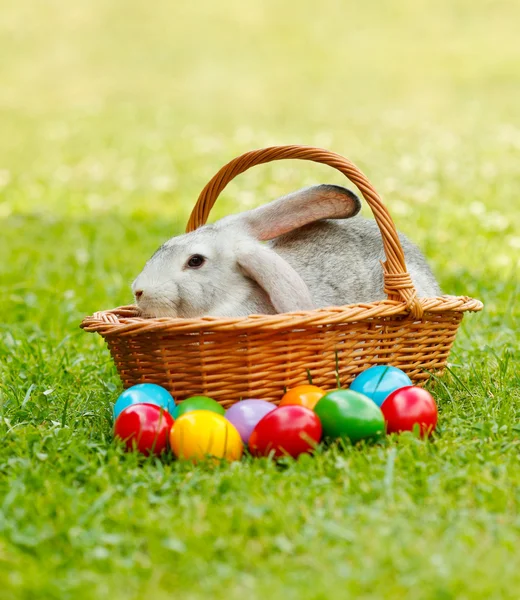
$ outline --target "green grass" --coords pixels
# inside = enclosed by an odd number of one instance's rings
[[[250,599],[409,598],[461,599],[518,598],[520,573],[516,565],[520,540],[520,313],[519,254],[520,50],[517,27],[520,10],[514,3],[456,0],[355,3],[336,0],[245,3],[240,1],[181,3],[102,0],[34,3],[1,3],[0,60],[0,584],[1,598],[179,598]],[[316,143],[344,154],[359,164],[383,195],[399,227],[423,248],[446,293],[473,295],[485,301],[484,313],[466,317],[451,357],[451,372],[431,386],[440,406],[440,427],[432,443],[405,436],[374,446],[331,450],[280,465],[262,459],[215,467],[142,461],[112,445],[110,413],[121,385],[102,341],[77,329],[83,315],[131,301],[129,283],[156,247],[183,227],[198,192],[220,166],[240,152],[272,143]],[[231,185],[219,202],[214,216],[258,204],[309,183],[342,181],[326,167],[300,163],[281,163],[252,170]]]

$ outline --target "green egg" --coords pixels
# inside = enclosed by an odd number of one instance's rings
[[[384,434],[385,428],[384,418],[381,409],[369,398],[359,393],[349,390],[339,389],[328,393],[319,400],[314,409],[322,424],[323,436],[330,439],[347,438],[353,443],[363,439],[374,438]]]
[[[178,413],[177,418],[178,418],[187,413],[197,410],[205,410],[217,413],[221,415],[225,415],[225,409],[217,402],[211,398],[206,396],[193,396],[179,403],[178,408]]]

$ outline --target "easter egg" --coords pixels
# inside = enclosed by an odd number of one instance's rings
[[[300,405],[313,410],[316,404],[326,393],[323,389],[313,385],[301,385],[290,389],[285,393],[280,402],[279,406],[292,405]]]
[[[272,453],[275,457],[288,456],[297,457],[301,454],[311,452],[321,440],[322,427],[319,419],[314,412],[305,407],[297,405],[285,405],[277,408],[265,416],[256,426],[249,439],[249,449],[254,456],[267,456]]]
[[[190,412],[198,410],[204,410],[214,412],[221,415],[225,415],[225,409],[217,402],[211,398],[206,396],[193,396],[179,403],[178,408],[178,417],[182,416]]]
[[[115,420],[123,410],[132,405],[144,403],[157,405],[167,411],[175,420],[178,408],[171,394],[164,388],[158,385],[149,383],[144,383],[135,385],[123,391],[117,399],[113,408],[113,415]]]
[[[120,413],[114,424],[114,436],[123,441],[128,451],[136,450],[147,455],[151,454],[160,455],[167,447],[169,434],[174,422],[170,414],[158,405],[142,403],[129,406]]]
[[[206,410],[193,410],[179,417],[175,422],[170,434],[170,445],[176,457],[180,459],[201,460],[211,457],[219,459],[236,460],[240,459],[243,451],[243,445],[240,435],[234,426],[221,415],[215,412]]]
[[[391,366],[381,365],[373,366],[359,374],[353,381],[349,388],[353,391],[358,392],[370,398],[380,407],[385,399],[394,391],[402,387],[411,386],[412,382],[406,373],[400,369]]]
[[[366,438],[374,438],[384,433],[385,428],[383,415],[380,408],[369,398],[351,390],[339,389],[328,393],[319,400],[314,411],[321,421],[325,438],[334,439],[343,438],[348,439],[353,443]]]
[[[259,421],[268,413],[276,409],[276,405],[263,400],[251,399],[247,399],[236,403],[225,412],[225,417],[229,422],[233,424],[239,433],[244,444],[248,444],[250,436]]]
[[[421,436],[431,435],[437,424],[438,415],[435,401],[431,394],[426,390],[415,386],[407,386],[399,389],[390,394],[382,404],[381,409],[386,423],[387,433],[407,431],[413,431],[418,427]]]

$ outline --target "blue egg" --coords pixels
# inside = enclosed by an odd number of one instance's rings
[[[394,391],[400,388],[413,385],[412,381],[405,372],[398,368],[384,365],[373,366],[359,374],[353,381],[349,389],[361,393],[370,398],[380,407],[386,398]]]
[[[155,405],[163,408],[175,419],[178,413],[178,407],[170,393],[164,388],[155,384],[145,383],[135,385],[125,390],[118,398],[113,408],[114,419],[116,419],[123,410],[132,405],[146,403]]]

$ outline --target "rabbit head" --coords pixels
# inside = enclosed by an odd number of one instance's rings
[[[217,316],[243,316],[254,313],[278,313],[313,309],[314,304],[307,286],[292,266],[262,242],[270,240],[315,221],[326,219],[344,219],[355,215],[360,209],[360,202],[356,195],[340,186],[320,185],[295,192],[256,209],[227,217],[210,225],[203,226],[193,232],[172,238],[156,251],[134,282],[132,289],[143,317],[171,317],[194,318],[208,315]]]

